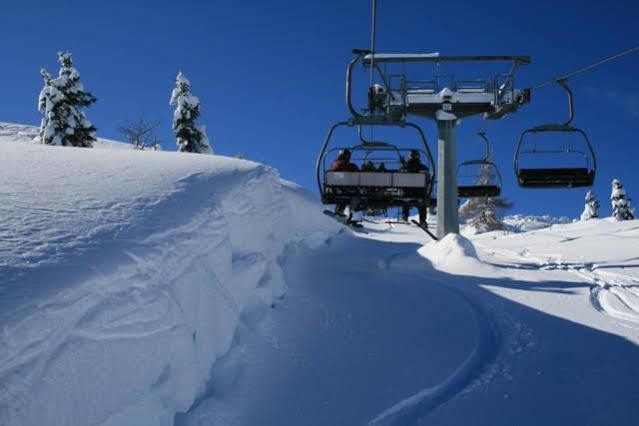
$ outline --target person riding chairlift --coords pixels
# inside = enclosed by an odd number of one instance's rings
[[[333,162],[330,167],[330,171],[349,171],[354,172],[358,171],[358,167],[354,164],[350,162],[351,154],[350,150],[346,149],[342,149],[339,153],[337,158]]]
[[[338,157],[331,163],[330,171],[358,172],[358,168],[355,164],[350,162],[351,156],[351,151],[347,149],[343,149],[339,151]],[[344,203],[338,203],[335,208],[335,212],[340,215],[346,215],[345,210],[348,204]],[[352,212],[349,212],[349,220],[352,215]]]
[[[362,165],[361,170],[363,172],[375,172],[376,170],[376,169],[372,161],[368,160]]]
[[[401,170],[402,171],[410,173],[418,173],[424,171],[428,171],[428,169],[425,165],[421,163],[420,154],[419,150],[411,150],[409,155],[409,159],[402,165]],[[419,219],[419,223],[425,223],[427,215],[426,208],[424,207],[418,207]],[[407,222],[409,218],[410,212],[410,206],[406,205],[402,207],[402,216],[403,220]]]
[[[421,171],[427,171],[428,169],[421,161],[420,156],[420,152],[417,150],[411,150],[409,155],[409,159],[403,164],[401,170],[406,172],[413,173],[418,173]]]

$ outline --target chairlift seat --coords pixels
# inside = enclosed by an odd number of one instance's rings
[[[414,173],[402,172],[357,172],[327,171],[325,174],[325,182],[326,186],[347,187],[378,187],[401,188],[422,188],[426,187],[428,174],[425,172]]]
[[[586,168],[545,168],[541,169],[519,169],[517,174],[518,182],[521,187],[532,188],[566,188],[587,187],[592,186],[594,182],[595,172]]]
[[[496,185],[471,185],[467,186],[458,186],[458,196],[463,198],[484,197],[494,197],[499,196],[501,192],[501,188]]]

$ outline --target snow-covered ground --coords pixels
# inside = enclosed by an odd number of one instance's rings
[[[286,292],[279,258],[294,244],[318,245],[341,228],[319,212],[309,193],[291,183],[281,181],[276,170],[253,162],[215,156],[115,149],[123,144],[100,141],[94,149],[54,147],[28,143],[36,129],[2,124],[0,139],[0,218],[0,425],[171,425],[176,412],[188,410],[194,400],[206,390],[211,366],[230,349],[242,313],[271,306]]]
[[[0,233],[0,425],[358,425],[363,424],[398,425],[636,425],[639,411],[639,221],[616,222],[606,218],[574,223],[564,218],[514,216],[507,219],[509,230],[475,235],[469,230],[434,243],[416,226],[366,221],[364,233],[352,234],[323,215],[315,198],[302,188],[278,178],[277,171],[255,163],[221,157],[174,153],[62,148],[10,142],[29,140],[32,127],[0,125],[1,176]]]
[[[468,238],[451,235],[436,244],[418,228],[400,224],[366,223],[367,234],[338,236],[322,249],[298,253],[286,268],[289,293],[285,302],[257,327],[241,327],[236,347],[215,372],[223,384],[186,415],[178,417],[178,426],[231,425],[368,424],[415,425],[564,425],[568,424],[635,425],[639,414],[639,347],[639,264],[639,221],[615,222],[606,219],[557,225],[549,217],[545,228],[522,233],[494,232]],[[542,218],[509,217],[520,229],[533,221],[541,224]]]

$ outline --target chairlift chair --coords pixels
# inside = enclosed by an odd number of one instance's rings
[[[566,188],[589,187],[593,185],[596,172],[596,157],[587,135],[582,129],[571,126],[574,115],[573,95],[564,78],[556,81],[567,91],[569,104],[569,118],[564,124],[547,124],[534,127],[523,131],[518,142],[514,158],[514,167],[519,186],[526,188]],[[571,145],[564,150],[557,147],[542,149],[538,149],[531,141],[533,135],[545,135],[559,135],[563,137],[573,135],[580,141],[581,149],[575,148]],[[522,166],[522,157],[529,157],[535,156],[539,158],[547,158],[552,157],[556,160],[567,163],[572,158],[578,159],[579,166],[567,166],[535,168]]]
[[[485,158],[467,161],[460,163],[457,169],[458,182],[462,178],[473,178],[473,182],[466,181],[463,185],[458,185],[458,196],[466,198],[481,197],[492,197],[499,196],[501,192],[502,179],[496,164],[490,160],[490,153],[489,142],[485,135],[485,131],[477,133],[486,144]],[[470,173],[471,170],[479,170],[475,173]],[[489,177],[486,180],[485,176]]]
[[[401,170],[404,156],[415,147],[402,147],[382,141],[369,141],[363,138],[361,131],[361,124],[352,121],[340,122],[331,127],[320,152],[316,165],[317,182],[323,204],[332,205],[349,205],[352,211],[379,211],[394,207],[426,207],[430,205],[435,176],[434,161],[421,128],[413,123],[403,123],[402,127],[412,127],[417,131],[424,148],[419,150],[423,155],[427,170],[417,173],[411,173]],[[341,126],[357,126],[360,140],[356,145],[329,147],[335,129]],[[351,162],[358,164],[359,171],[331,171],[329,161],[343,148],[351,150]],[[375,166],[375,171],[362,171],[361,166],[365,161],[371,161]],[[386,170],[379,171],[380,163],[384,163]]]

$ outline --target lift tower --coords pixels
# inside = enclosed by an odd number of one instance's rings
[[[346,100],[354,122],[375,125],[402,124],[408,113],[436,121],[438,131],[437,215],[437,237],[441,238],[450,233],[459,233],[458,212],[458,195],[456,177],[456,148],[455,141],[456,127],[460,119],[480,114],[487,119],[499,119],[509,113],[516,112],[518,108],[530,100],[530,89],[515,89],[514,76],[519,66],[530,64],[530,56],[443,56],[438,53],[408,54],[371,53],[370,51],[354,50],[355,57],[347,67]],[[406,64],[417,63],[429,63],[437,65],[445,62],[477,63],[482,62],[504,62],[512,64],[509,72],[501,74],[495,74],[488,79],[457,80],[448,75],[444,85],[439,75],[428,80],[409,78]],[[363,113],[356,111],[351,98],[353,68],[359,62],[375,71],[384,89],[379,99],[369,99],[369,108]],[[388,65],[396,64],[400,71],[389,74],[385,71]]]

